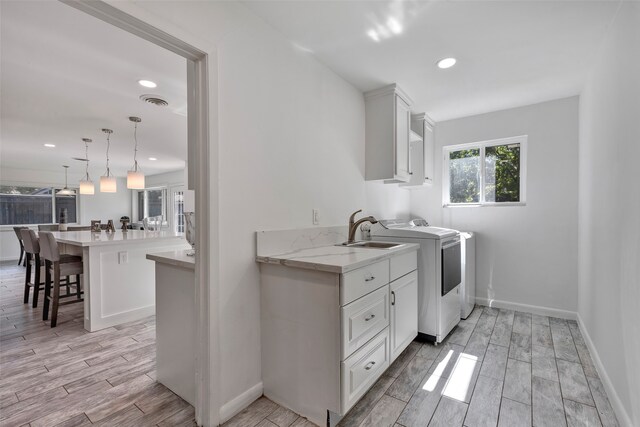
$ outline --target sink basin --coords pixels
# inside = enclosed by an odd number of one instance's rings
[[[344,243],[338,246],[357,247],[367,248],[384,249],[389,249],[398,247],[402,245],[398,243],[393,243],[373,241],[361,241],[355,242],[350,244]]]

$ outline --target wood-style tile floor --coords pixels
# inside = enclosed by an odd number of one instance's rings
[[[505,310],[477,307],[468,319],[462,322],[440,346],[413,342],[341,422],[341,426],[467,426],[618,426],[617,421],[576,322]],[[155,381],[155,322],[153,317],[92,333],[85,332],[82,325],[82,304],[61,307],[56,329],[41,320],[42,310],[22,303],[24,268],[3,262],[0,267],[0,426],[82,426],[94,424],[105,426],[170,426],[195,425],[193,407]],[[312,427],[313,423],[263,397],[226,423],[224,427]]]
[[[193,407],[155,380],[155,317],[90,333],[83,329],[83,303],[60,307],[57,327],[51,328],[49,322],[42,322],[42,291],[37,309],[31,307],[32,294],[27,305],[22,303],[25,269],[12,263],[0,263],[0,426],[86,426],[90,425],[111,426],[195,426]]]
[[[530,426],[618,426],[617,421],[576,322],[508,310],[477,307],[468,319],[463,321],[441,345],[424,344],[414,341],[340,423],[343,427],[368,426],[435,426],[458,427],[494,426],[507,427]],[[259,427],[314,425],[262,397],[230,422],[230,426]]]

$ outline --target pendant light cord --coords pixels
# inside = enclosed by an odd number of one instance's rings
[[[86,181],[90,181],[89,175],[88,172],[89,163],[88,152],[88,142],[85,141],[85,151],[86,167],[85,171],[86,177]]]
[[[134,122],[134,171],[136,172],[138,171],[137,154],[138,149],[137,134],[137,128],[138,122]]]
[[[109,177],[111,176],[110,172],[109,163],[109,158],[110,140],[110,136],[111,132],[107,132],[107,141],[106,160],[106,176]]]

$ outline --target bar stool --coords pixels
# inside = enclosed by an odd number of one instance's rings
[[[45,262],[45,297],[43,311],[43,320],[48,320],[49,310],[49,304],[51,300],[51,327],[55,327],[57,323],[57,317],[59,305],[63,305],[75,303],[83,301],[80,279],[80,275],[83,274],[83,265],[81,256],[60,254],[57,242],[51,232],[39,232],[40,253]],[[64,276],[68,277],[75,275],[76,281],[72,283],[67,282],[67,285],[71,284],[75,284],[76,288],[75,294],[71,294],[68,287],[66,295],[60,295],[60,279]],[[76,299],[60,303],[60,298],[66,298],[76,295]]]
[[[23,240],[25,252],[26,270],[24,294],[24,304],[28,303],[29,291],[30,287],[34,288],[32,305],[35,309],[37,307],[40,285],[44,283],[41,280],[41,272],[43,265],[40,258],[40,248],[38,239],[35,232],[27,228],[21,230],[21,236]],[[31,282],[32,265],[35,269],[34,276],[35,276],[33,282]]]
[[[59,231],[59,224],[39,224],[38,227],[38,231],[49,231],[47,232],[55,231]]]
[[[67,231],[91,231],[91,226],[68,226],[67,229]]]
[[[25,256],[25,254],[24,245],[22,236],[21,231],[25,229],[28,229],[28,227],[20,226],[16,226],[18,227],[13,227],[15,233],[18,239],[20,247],[20,256],[18,261],[18,265],[19,265],[24,262],[23,261],[23,256]],[[26,257],[25,257],[25,261],[23,265],[26,265]]]

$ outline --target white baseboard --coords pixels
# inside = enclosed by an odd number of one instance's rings
[[[499,300],[476,297],[476,303],[480,305],[491,307],[508,309],[542,315],[572,320],[577,320],[577,313],[570,311],[539,306],[531,305]]]
[[[250,404],[263,395],[263,383],[260,382],[247,390],[230,401],[222,405],[220,409],[220,422],[221,424],[227,421],[247,407]]]
[[[596,348],[587,330],[581,317],[578,312],[577,317],[578,325],[584,339],[601,380],[619,423],[623,427],[632,427],[631,417],[629,415],[626,411],[614,387],[600,358]]]

